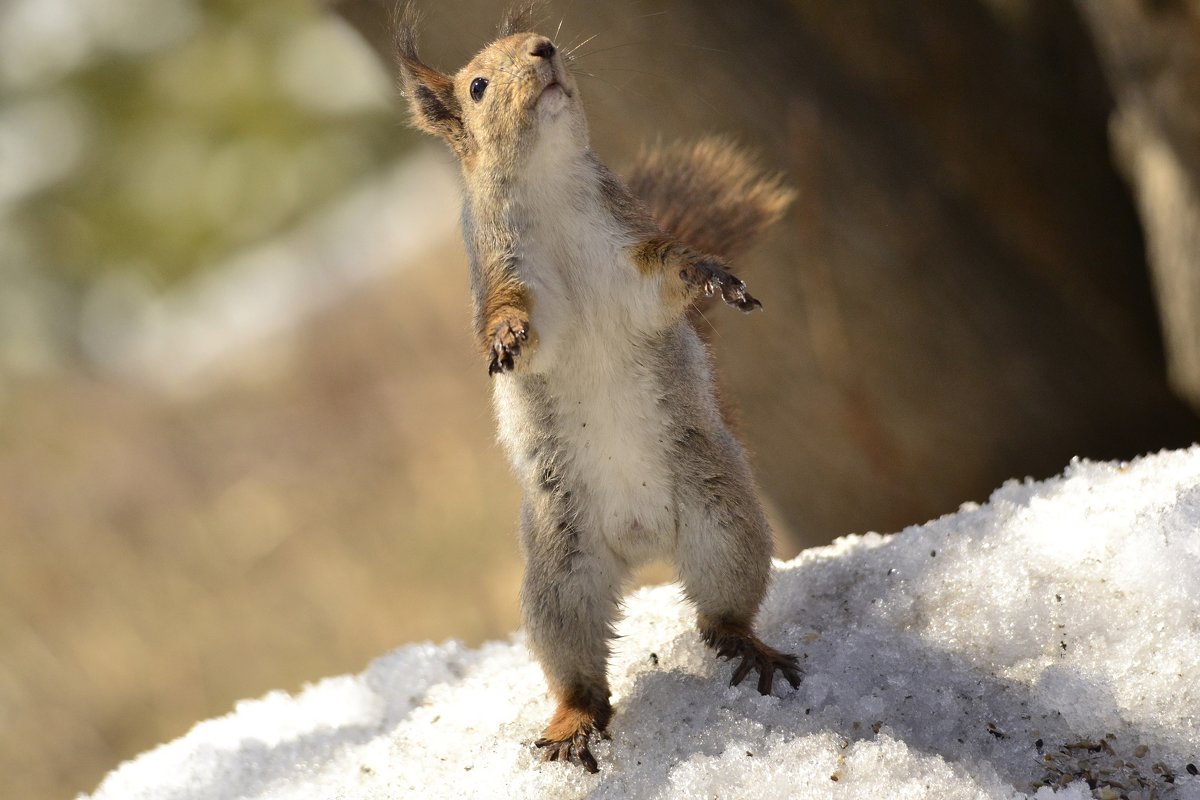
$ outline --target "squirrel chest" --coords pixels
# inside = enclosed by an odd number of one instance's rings
[[[518,271],[531,296],[531,327],[538,333],[537,345],[524,368],[495,378],[494,395],[502,440],[522,480],[532,488],[550,468],[572,495],[577,514],[601,534],[613,551],[633,561],[663,553],[673,539],[676,525],[671,472],[668,462],[670,414],[663,400],[668,372],[663,360],[678,356],[671,345],[678,333],[664,327],[658,284],[639,275],[627,251],[629,239],[596,190],[577,184],[572,190],[529,192],[519,211],[522,218]]]

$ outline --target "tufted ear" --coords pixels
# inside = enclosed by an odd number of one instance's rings
[[[443,137],[457,153],[461,154],[465,146],[466,135],[462,119],[462,109],[454,93],[453,81],[451,77],[425,64],[418,56],[416,28],[419,16],[411,3],[404,3],[398,7],[393,20],[393,38],[402,95],[407,98],[414,127],[431,134]]]
[[[510,6],[498,30],[498,37],[503,38],[516,33],[531,32],[533,28],[534,20],[541,5],[540,0],[521,0]]]

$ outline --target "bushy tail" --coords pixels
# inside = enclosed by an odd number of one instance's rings
[[[754,160],[727,140],[717,137],[708,137],[698,141],[659,146],[645,150],[628,174],[627,183],[633,193],[646,205],[657,222],[665,231],[685,244],[698,250],[727,258],[736,257],[758,233],[778,220],[796,195],[779,177],[764,174]]]

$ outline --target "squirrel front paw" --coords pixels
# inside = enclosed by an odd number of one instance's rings
[[[721,263],[710,259],[705,259],[690,263],[679,273],[682,280],[690,285],[697,287],[706,297],[710,297],[719,290],[722,297],[726,303],[748,313],[763,305],[748,293],[745,283],[727,271]]]
[[[492,329],[489,348],[490,358],[488,372],[492,375],[514,369],[515,363],[515,358],[519,356],[523,344],[527,342],[529,337],[529,326],[527,321],[518,319],[504,319],[497,323]]]

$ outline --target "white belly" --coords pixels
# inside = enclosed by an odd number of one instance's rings
[[[555,460],[562,466],[564,487],[571,491],[579,528],[587,536],[597,536],[625,560],[636,563],[667,553],[675,535],[675,512],[671,476],[666,460],[665,420],[655,401],[652,375],[629,371],[614,381],[605,369],[583,374],[576,373],[570,381],[550,381],[554,389],[555,438],[562,451]],[[510,376],[498,376],[494,383],[501,438],[519,475],[528,488],[537,484],[537,467],[522,449],[532,425],[536,425],[534,409]]]
[[[549,405],[554,427],[550,434],[563,450],[554,461],[562,465],[582,527],[600,536],[615,553],[635,562],[662,553],[675,536],[675,514],[671,472],[668,467],[667,412],[658,403],[662,390],[647,343],[672,321],[663,306],[659,279],[639,274],[626,249],[632,243],[595,194],[572,195],[567,188],[591,185],[584,181],[564,183],[546,178],[528,199],[528,226],[523,230],[518,258],[519,277],[531,295],[531,329],[537,345],[521,355],[517,371],[542,377],[545,396],[536,400]],[[523,449],[542,423],[513,376],[499,375],[494,382],[501,438],[519,474],[530,487],[537,477]]]
[[[558,370],[564,378],[553,383],[563,391],[558,406],[563,446],[570,454],[570,472],[584,490],[582,509],[614,550],[638,562],[661,552],[676,530],[671,474],[667,462],[667,421],[657,399],[661,393],[654,375],[629,352],[599,354],[593,347],[570,347]]]
[[[543,377],[556,429],[551,433],[561,445],[564,477],[573,488],[577,511],[585,528],[596,532],[620,556],[635,563],[666,553],[675,535],[675,508],[668,452],[666,411],[658,402],[663,393],[646,344],[663,322],[657,283],[641,276],[618,248],[598,242],[585,269],[576,261],[570,274],[542,268],[525,278],[533,296],[531,324],[538,343],[521,369]],[[531,464],[523,464],[522,444],[538,423],[512,376],[500,375],[493,381],[501,437],[518,472],[527,480],[535,479]]]

